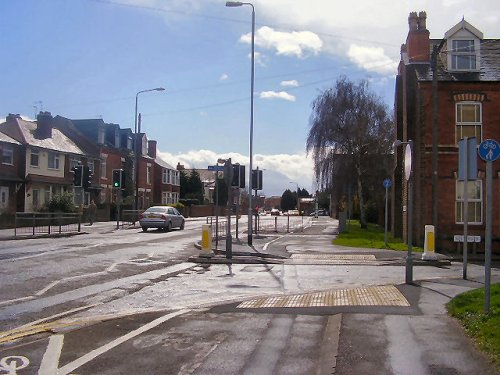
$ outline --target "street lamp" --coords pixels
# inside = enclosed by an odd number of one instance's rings
[[[406,145],[404,162],[404,166],[405,178],[408,184],[408,211],[407,209],[408,226],[407,230],[408,252],[406,260],[406,284],[413,284],[413,273],[412,250],[413,219],[413,187],[412,164],[413,142],[412,140],[405,142],[397,140],[393,143],[393,148],[395,148],[405,144]]]
[[[299,188],[298,183],[293,181],[288,182],[292,184],[294,183],[296,184],[297,200],[297,209],[299,212],[299,216],[300,214],[300,205]]]
[[[140,124],[138,124],[138,98],[139,94],[147,92],[156,91],[163,91],[166,89],[162,87],[144,90],[137,92],[135,99],[135,115],[134,119],[135,123],[134,131],[135,137],[135,149],[134,147],[135,155],[135,183],[136,187],[135,196],[135,209],[138,210],[138,202],[139,180],[139,151],[141,146],[138,143],[138,135],[140,132]]]
[[[252,175],[253,161],[252,163],[253,155],[253,127],[254,105],[254,88],[255,54],[255,9],[252,3],[235,1],[226,1],[226,7],[239,7],[244,5],[248,5],[252,7],[252,28],[251,51],[251,96],[250,94],[251,102],[250,124],[249,147],[249,169],[248,173],[249,177],[248,196],[248,245],[252,246]]]

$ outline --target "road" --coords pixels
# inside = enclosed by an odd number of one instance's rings
[[[197,264],[186,262],[187,257],[198,254],[192,243],[200,238],[201,222],[188,222],[185,231],[140,233],[138,229],[101,231],[93,229],[92,233],[65,239],[0,243],[2,281],[8,273],[8,288],[3,288],[0,308],[2,353],[0,363],[6,373],[51,375],[56,374],[281,374],[493,374],[497,373],[453,320],[446,315],[444,304],[457,293],[481,286],[484,269],[478,265],[469,265],[469,280],[461,280],[462,265],[454,262],[437,267],[416,263],[414,271],[415,285],[405,285],[404,254],[388,251],[335,247],[331,242],[336,230],[336,222],[328,218],[319,218],[303,231],[254,237],[254,249],[235,242],[233,250],[265,252],[274,255],[275,262],[265,264],[233,263],[231,274],[226,264]],[[493,269],[493,280],[500,281],[500,270]]]

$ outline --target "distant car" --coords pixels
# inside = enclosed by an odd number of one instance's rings
[[[299,210],[289,210],[288,213],[289,216],[299,216],[300,214]]]
[[[176,208],[168,206],[152,206],[145,211],[140,215],[139,222],[142,229],[145,233],[149,228],[156,228],[164,230],[169,231],[173,228],[179,228],[183,231],[185,223],[185,218],[179,212]]]
[[[272,208],[270,214],[273,216],[280,216],[280,211],[278,209]]]

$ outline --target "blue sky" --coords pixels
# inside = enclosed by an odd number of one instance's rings
[[[135,96],[138,91],[159,87],[165,87],[165,92],[144,93],[139,96],[139,111],[142,115],[142,129],[150,139],[156,139],[163,159],[175,166],[179,162],[191,167],[203,168],[216,162],[218,157],[232,157],[233,161],[248,164],[250,111],[250,52],[251,8],[247,6],[232,8],[225,7],[225,1],[200,0],[1,0],[0,40],[1,52],[0,118],[14,112],[33,119],[39,109],[74,119],[103,117],[103,121],[134,129]],[[280,195],[287,188],[295,190],[296,183],[310,191],[314,191],[312,163],[304,152],[312,101],[342,74],[354,81],[368,79],[373,91],[383,97],[389,108],[393,107],[394,82],[401,44],[405,42],[408,28],[407,18],[410,11],[426,11],[431,38],[440,38],[463,17],[490,38],[500,37],[500,4],[496,1],[479,0],[474,2],[459,0],[426,1],[356,0],[351,2],[331,0],[255,0],[256,18],[256,46],[254,142],[254,165],[264,169],[264,195]]]

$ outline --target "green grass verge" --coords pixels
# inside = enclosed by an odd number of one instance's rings
[[[469,335],[474,339],[480,349],[488,354],[491,358],[496,367],[500,370],[500,283],[490,285],[490,315],[484,315],[484,288],[473,290],[459,295],[450,301],[446,306],[449,314],[460,321]]]
[[[359,221],[352,220],[348,223],[346,232],[339,234],[335,240],[333,240],[333,244],[343,246],[367,248],[382,249],[387,249],[403,251],[408,251],[408,245],[398,238],[393,238],[389,232],[388,235],[387,247],[384,241],[384,229],[379,227],[378,225],[369,223],[367,229],[362,229],[360,225]],[[413,246],[412,252],[423,252],[422,248]]]

